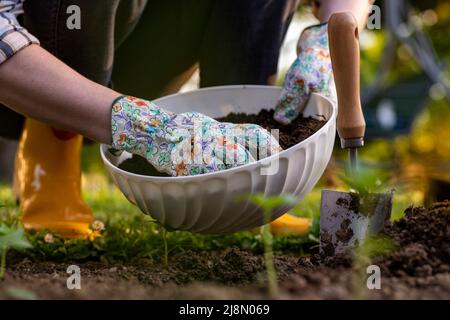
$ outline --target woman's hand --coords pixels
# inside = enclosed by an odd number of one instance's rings
[[[127,96],[118,98],[112,105],[112,148],[119,150],[124,150],[144,157],[159,171],[174,176],[195,175],[223,170],[245,164],[275,153],[281,150],[276,140],[264,129],[255,125],[236,125],[228,123],[221,123],[200,113],[192,112],[177,114],[165,110],[148,101]]]
[[[334,82],[328,43],[327,23],[308,27],[301,35],[298,45],[298,57],[288,71],[285,80],[281,96],[275,110],[274,119],[283,124],[290,124],[302,112],[312,92],[321,94],[336,102],[336,91]]]

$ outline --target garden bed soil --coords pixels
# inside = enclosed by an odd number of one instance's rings
[[[311,136],[321,128],[326,122],[311,118],[307,118],[300,116],[288,125],[282,125],[273,119],[274,110],[269,110],[263,109],[257,114],[231,113],[225,117],[217,119],[218,121],[238,124],[243,123],[248,123],[257,124],[268,130],[277,129],[279,130],[279,141],[280,145],[283,149],[287,149],[297,144]],[[163,173],[160,173],[143,158],[135,155],[131,158],[126,160],[119,165],[119,168],[132,173],[151,176],[169,176]]]
[[[264,263],[263,256],[235,248],[230,248],[222,251],[202,252],[188,251],[171,256],[167,268],[161,261],[139,260],[121,264],[108,265],[98,262],[73,263],[81,266],[82,290],[68,290],[66,286],[68,263],[33,261],[29,258],[13,255],[9,258],[6,278],[0,285],[0,298],[14,298],[10,288],[19,288],[31,291],[37,298],[113,299],[131,299],[257,299],[268,298],[264,277]],[[420,208],[407,208],[405,217],[386,228],[385,235],[393,239],[399,247],[389,256],[375,258],[371,263],[379,266],[381,270],[381,290],[366,290],[366,275],[359,279],[349,257],[326,258],[314,253],[308,256],[276,254],[275,263],[278,272],[280,289],[277,298],[298,299],[349,299],[353,298],[386,299],[450,299],[450,202],[437,203],[428,209]]]

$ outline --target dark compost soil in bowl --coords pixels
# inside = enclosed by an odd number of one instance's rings
[[[39,298],[65,298],[88,299],[96,298],[149,299],[172,299],[176,298],[195,299],[249,299],[268,298],[264,277],[264,264],[263,255],[235,248],[216,251],[187,251],[170,256],[168,268],[160,261],[142,259],[123,263],[107,264],[99,262],[70,263],[33,261],[29,258],[11,255],[8,260],[7,273],[4,281],[0,283],[0,298],[10,298],[9,288],[19,288],[31,291]],[[349,299],[359,297],[374,299],[450,299],[450,202],[435,203],[431,208],[407,208],[405,217],[395,222],[385,230],[385,234],[396,242],[397,248],[391,255],[383,257],[376,257],[367,263],[379,266],[381,270],[381,290],[368,290],[366,284],[368,274],[360,279],[349,257],[325,258],[314,252],[309,255],[297,255],[278,252],[275,256],[275,263],[278,273],[280,289],[279,298],[296,299]],[[70,264],[80,265],[82,278],[82,290],[68,290],[66,284],[68,275],[66,271]]]
[[[257,114],[231,113],[225,117],[216,119],[219,120],[217,121],[235,123],[248,123],[257,124],[268,130],[277,129],[279,130],[279,143],[283,149],[287,149],[297,144],[311,136],[321,128],[326,122],[311,118],[307,118],[300,116],[289,125],[282,125],[273,119],[274,110],[269,110],[263,109]],[[135,155],[131,158],[126,160],[119,165],[119,168],[132,173],[151,176],[169,176],[165,174],[160,173],[143,158],[139,156]]]
[[[268,130],[275,129],[279,129],[279,143],[283,149],[287,149],[301,142],[309,137],[319,130],[327,122],[311,118],[307,118],[300,116],[288,125],[282,125],[273,119],[274,114],[274,110],[269,110],[263,109],[257,114],[231,113],[225,117],[217,119],[219,121],[239,124],[240,123],[250,123],[257,124]]]

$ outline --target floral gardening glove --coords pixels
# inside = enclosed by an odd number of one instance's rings
[[[117,150],[124,150],[144,157],[160,172],[166,173],[172,176],[180,176],[195,175],[223,170],[255,161],[258,154],[270,155],[281,150],[274,138],[265,130],[258,126],[248,125],[243,127],[227,123],[221,123],[200,113],[192,112],[178,114],[167,111],[146,100],[127,96],[117,99],[112,105],[112,147]],[[251,148],[256,148],[259,152],[254,152]]]
[[[327,23],[312,26],[304,30],[301,36],[298,44],[299,50],[299,55],[288,71],[285,80],[281,96],[275,110],[274,119],[283,124],[289,124],[300,114],[306,105],[311,93],[319,93],[329,98],[334,102],[337,101],[328,42],[328,36]]]

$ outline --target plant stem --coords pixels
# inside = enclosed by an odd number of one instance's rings
[[[164,247],[164,262],[166,269],[168,266],[168,250],[167,235],[167,231],[165,227],[163,226],[161,226],[161,230]]]
[[[366,291],[364,287],[365,281],[365,272],[364,268],[361,267],[357,267],[354,273],[352,280],[352,289],[353,299],[358,300],[363,300],[367,299],[366,295]]]
[[[1,253],[1,257],[0,274],[0,280],[3,280],[5,274],[6,268],[6,257],[7,249],[3,249]]]
[[[366,294],[367,292],[365,288],[366,282],[366,269],[369,264],[370,266],[370,261],[371,261],[366,252],[364,252],[364,248],[359,247],[354,250],[353,255],[353,260],[354,260],[353,264],[354,272],[352,278],[352,291],[353,299],[358,300],[363,300],[367,298]]]
[[[261,234],[263,242],[264,248],[264,254],[265,262],[269,291],[269,295],[273,298],[277,296],[278,291],[278,287],[276,270],[274,265],[273,242],[273,237],[270,230],[270,225],[268,221],[268,215],[266,212],[265,217],[265,224],[261,228]]]

